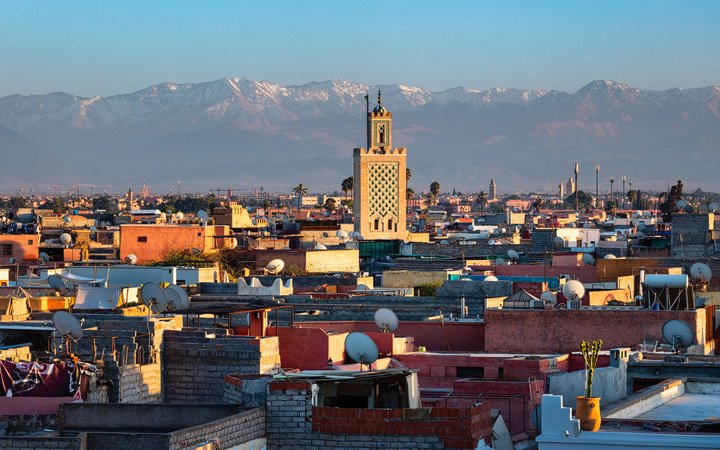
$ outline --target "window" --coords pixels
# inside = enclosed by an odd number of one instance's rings
[[[374,230],[379,230],[379,219],[376,218],[374,221]]]
[[[0,255],[3,256],[12,256],[13,252],[13,244],[3,244],[1,245],[0,246]]]
[[[484,378],[484,367],[456,367],[456,374],[457,378]]]
[[[34,242],[31,238],[29,241],[28,239],[28,245],[33,245],[33,241]]]
[[[137,238],[137,242],[141,242],[146,243],[147,241],[147,236],[138,236]]]
[[[393,230],[393,222],[392,218],[388,220],[388,230],[391,231]]]
[[[197,236],[200,237],[202,236],[201,232],[198,232]]]
[[[498,379],[504,379],[504,367],[499,367],[498,370]]]

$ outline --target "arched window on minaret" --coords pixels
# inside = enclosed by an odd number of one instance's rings
[[[379,230],[379,220],[377,217],[374,221],[374,230]]]
[[[386,125],[383,124],[379,125],[378,130],[379,139],[380,144],[384,144],[386,143],[385,136],[386,131],[385,130],[385,126]]]
[[[392,231],[393,229],[393,219],[391,218],[389,219],[388,220],[388,228],[387,226],[388,231]]]

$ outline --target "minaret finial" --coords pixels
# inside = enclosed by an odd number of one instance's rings
[[[382,102],[382,96],[380,88],[378,91],[378,104],[380,105]]]

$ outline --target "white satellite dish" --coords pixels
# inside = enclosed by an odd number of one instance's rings
[[[549,291],[543,291],[540,297],[541,301],[542,300],[546,303],[552,305],[556,305],[557,303],[557,298],[555,294],[553,292]]]
[[[144,304],[149,307],[154,314],[158,314],[164,312],[168,306],[168,298],[164,289],[156,283],[150,282],[143,284],[140,290],[140,298],[143,303]]]
[[[709,283],[712,278],[712,271],[708,265],[703,263],[698,262],[693,264],[690,269],[690,275],[695,279],[705,283]]]
[[[673,346],[673,350],[678,351],[680,346],[687,348],[695,342],[695,334],[691,327],[686,322],[676,319],[666,321],[662,328],[662,333],[665,340]]]
[[[707,213],[709,212],[709,208],[708,206],[703,204],[698,207],[698,211],[703,214]]]
[[[199,220],[204,221],[206,221],[210,219],[209,215],[208,214],[205,210],[198,210],[196,214],[196,216]]]
[[[582,261],[587,265],[591,266],[595,264],[595,259],[591,254],[587,253],[584,253],[582,257]]]
[[[164,289],[168,299],[169,304],[173,310],[184,310],[188,308],[190,304],[188,295],[184,289],[179,286],[173,284]]]
[[[97,227],[95,226],[90,226],[89,229],[89,231],[93,233],[97,232]]]
[[[124,259],[125,263],[130,264],[128,265],[133,265],[137,264],[138,259],[136,255],[134,254],[128,254]]]
[[[373,340],[366,334],[358,332],[352,332],[345,338],[345,350],[349,357],[354,361],[362,365],[369,365],[375,362],[379,356],[379,352],[377,346]]]
[[[79,320],[71,314],[65,311],[58,311],[53,314],[52,319],[55,329],[63,336],[70,336],[76,341],[83,337],[83,333],[82,326]]]
[[[348,234],[345,230],[339,230],[336,232],[336,236],[340,239],[347,239],[349,235]]]
[[[502,258],[496,258],[495,263],[496,266],[502,266],[507,265],[506,261]]]
[[[611,253],[606,255],[605,254],[604,259],[608,260],[609,259],[614,259],[618,258],[613,254],[612,255]]]
[[[687,202],[683,200],[680,200],[676,202],[676,208],[679,210],[681,210],[688,206]]]
[[[184,213],[180,212],[177,212],[175,215],[176,220],[178,220],[179,221],[184,219]]]
[[[66,233],[62,233],[60,236],[60,241],[65,245],[67,245],[71,243],[72,241],[72,237],[70,234]]]
[[[562,237],[558,236],[557,235],[554,239],[554,243],[559,246],[565,246],[565,241]]]
[[[374,314],[374,319],[375,323],[383,333],[391,332],[398,328],[398,319],[395,313],[391,310],[387,308],[381,308],[376,310]]]
[[[369,287],[364,284],[358,284],[355,290],[358,291],[365,291],[369,290]]]
[[[58,291],[63,291],[68,288],[67,287],[63,278],[58,275],[53,274],[48,276],[47,281],[50,287],[55,290]]]
[[[511,249],[507,251],[507,253],[508,257],[513,261],[517,261],[520,259],[520,255],[519,254],[516,250]]]
[[[565,297],[570,301],[578,301],[583,297],[585,293],[585,289],[583,285],[580,281],[574,280],[569,280],[564,286],[562,291]]]
[[[64,216],[63,218],[63,222],[66,223],[71,223],[72,221],[71,217],[67,216]]]
[[[285,264],[283,260],[279,259],[274,259],[269,262],[266,266],[267,272],[273,275],[276,275],[283,271]]]
[[[500,280],[495,276],[493,275],[488,275],[490,276],[486,276],[483,281],[490,282],[496,282]]]
[[[643,218],[652,218],[652,213],[649,211],[644,211],[643,214]]]
[[[472,232],[475,231],[475,227],[474,224],[470,223],[472,224],[468,225],[468,231]]]
[[[38,260],[39,258],[40,262],[44,264],[50,261],[50,256],[45,252],[40,252],[39,255]]]
[[[238,243],[237,238],[233,237],[227,240],[226,248],[230,249],[234,249],[237,248]]]
[[[322,244],[317,244],[316,246],[315,244],[314,250],[327,250],[327,246],[326,246]]]
[[[711,202],[708,206],[709,211],[715,213],[719,212],[720,210],[720,204],[719,204],[715,202]]]

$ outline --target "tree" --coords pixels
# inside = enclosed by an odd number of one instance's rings
[[[539,212],[545,204],[545,200],[541,197],[539,196],[537,197],[536,197],[533,203],[533,208],[537,211]]]
[[[430,185],[429,190],[430,188],[430,194],[432,194],[435,198],[440,192],[440,185],[437,181],[433,181]]]
[[[488,197],[486,193],[482,190],[481,190],[477,197],[477,202],[479,207],[481,211],[483,211],[487,208],[488,204]]]
[[[605,212],[611,215],[615,215],[617,211],[617,203],[614,201],[607,201],[605,205]]]
[[[298,210],[301,208],[302,204],[302,197],[307,194],[308,190],[302,183],[299,184],[293,188],[293,192],[298,198]]]
[[[406,191],[406,199],[408,200],[412,199],[415,194],[414,190],[411,188],[407,188]]]
[[[409,181],[412,175],[411,170],[410,168],[406,168],[406,182],[410,182]]]
[[[681,180],[678,180],[676,185],[671,187],[670,192],[662,192],[658,198],[658,208],[663,214],[663,221],[668,222],[672,222],[672,215],[677,209],[677,202],[683,198],[683,184]]]
[[[636,190],[629,190],[626,195],[628,200],[632,206],[630,207],[635,208],[638,198],[638,191]]]
[[[437,199],[436,198],[433,194],[429,192],[425,196],[424,202],[428,210],[431,206],[433,206],[437,203]]]
[[[341,184],[341,190],[345,193],[345,197],[347,200],[348,196],[348,192],[352,192],[354,185],[354,179],[352,176],[343,180]]]
[[[92,200],[93,209],[98,210],[111,211],[113,205],[111,197],[107,195],[104,195],[99,197],[94,197]]]
[[[327,198],[323,206],[323,207],[327,212],[331,214],[335,211],[337,207],[335,199],[330,197],[331,198]]]
[[[578,208],[582,210],[591,208],[593,204],[593,200],[592,196],[588,194],[583,191],[577,191],[578,202]],[[570,208],[574,208],[575,204],[575,197],[576,193],[572,193],[565,199],[565,203],[566,207]]]

